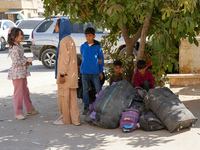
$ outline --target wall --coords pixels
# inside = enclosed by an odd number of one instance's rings
[[[22,2],[22,8],[27,9],[37,9],[38,8],[37,1],[38,0],[21,0]]]
[[[181,40],[181,46],[179,48],[179,66],[180,68],[179,73],[182,74],[196,74],[194,73],[200,74],[200,44],[198,48],[194,43],[192,44],[189,43],[188,39],[183,39],[185,40]],[[196,38],[199,43],[200,40],[200,36],[197,36]]]
[[[23,12],[22,12],[26,18],[33,17],[38,17],[38,11],[37,13],[38,5],[38,0],[0,0],[0,12],[4,12],[4,13],[9,10],[23,10]],[[8,15],[8,19],[10,19],[10,20],[14,21],[14,17],[11,13],[11,15]]]
[[[3,0],[0,0],[0,10],[6,11],[12,9],[21,9],[22,7],[22,5],[21,0],[5,0],[7,1]]]

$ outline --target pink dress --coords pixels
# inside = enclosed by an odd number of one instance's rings
[[[24,56],[24,50],[22,45],[18,45],[19,44],[15,43],[16,45],[13,45],[13,47],[9,49],[9,56],[11,57],[12,61],[12,67],[9,69],[8,74],[8,78],[9,80],[13,80],[17,79],[26,78],[28,76],[30,76],[30,73],[28,65],[26,65],[27,61],[27,60]]]

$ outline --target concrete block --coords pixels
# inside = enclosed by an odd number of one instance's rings
[[[169,77],[170,85],[178,85],[182,86],[189,85],[200,85],[200,74],[167,74],[168,79]]]

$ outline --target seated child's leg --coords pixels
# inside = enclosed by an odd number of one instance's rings
[[[104,79],[100,80],[101,87],[102,87],[105,81],[105,75],[103,71],[103,78]]]
[[[148,92],[151,87],[151,83],[148,81],[144,81],[143,86],[142,84],[142,88],[146,90]]]
[[[90,75],[84,75],[86,74],[82,75],[82,79],[83,93],[83,97],[84,107],[88,107],[89,109],[89,87],[90,79]]]
[[[102,89],[101,86],[99,75],[92,75],[92,81],[95,88],[96,89],[96,93],[97,93]]]
[[[82,82],[82,78],[80,79],[78,79],[78,84],[77,93],[77,97],[83,99],[83,89]]]

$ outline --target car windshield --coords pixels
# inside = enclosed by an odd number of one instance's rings
[[[18,28],[25,29],[33,29],[43,20],[23,20],[23,22],[22,20],[18,26]]]

